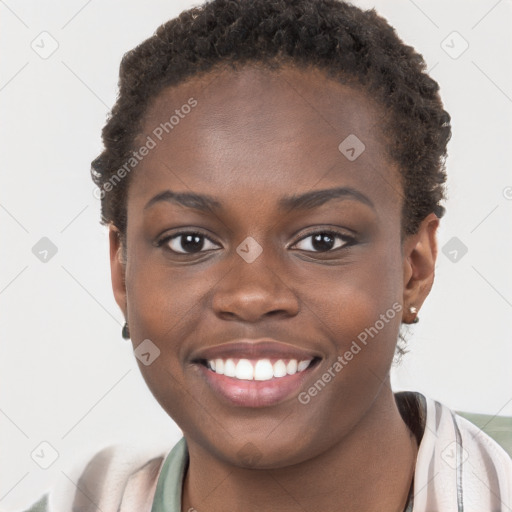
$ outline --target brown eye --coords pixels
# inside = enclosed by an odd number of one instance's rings
[[[160,245],[166,245],[174,252],[182,254],[192,254],[214,249],[220,247],[216,244],[215,244],[208,238],[204,234],[196,232],[181,232],[169,237],[162,241]]]
[[[307,235],[293,246],[303,250],[313,252],[326,252],[334,250],[349,244],[355,240],[353,238],[341,233],[330,231],[321,231]],[[298,246],[302,243],[302,247]]]

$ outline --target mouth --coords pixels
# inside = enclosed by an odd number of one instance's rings
[[[233,405],[247,407],[261,407],[274,405],[287,399],[298,393],[304,382],[319,364],[322,358],[317,354],[310,352],[286,344],[266,341],[256,343],[245,341],[225,344],[205,350],[192,359],[192,363],[198,368],[202,376],[213,391],[222,399]]]
[[[228,358],[224,359],[221,358],[198,361],[217,375],[222,375],[239,380],[260,381],[268,381],[274,379],[280,379],[290,375],[303,372],[310,367],[318,362],[320,358],[316,358],[299,360],[295,359],[285,359],[273,360],[266,358],[254,360],[241,358],[241,359]]]

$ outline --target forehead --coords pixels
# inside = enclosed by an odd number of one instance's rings
[[[162,187],[183,189],[188,188],[210,193],[214,190],[221,192],[243,194],[245,190],[257,191],[259,187],[282,192],[290,187],[309,189],[322,179],[324,185],[335,183],[362,188],[384,199],[393,196],[393,203],[400,203],[401,190],[399,176],[392,161],[388,160],[381,125],[382,113],[360,86],[340,84],[317,68],[301,69],[286,66],[278,70],[269,70],[257,65],[247,65],[240,69],[221,69],[197,76],[179,85],[165,89],[150,103],[136,146],[150,139],[156,144],[137,166],[129,194],[146,195]]]

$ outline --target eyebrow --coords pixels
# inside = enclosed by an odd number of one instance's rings
[[[145,205],[144,209],[147,209],[159,202],[165,202],[177,204],[190,208],[202,211],[207,211],[212,212],[221,208],[221,204],[211,196],[193,193],[180,193],[169,190],[166,190],[156,195]]]
[[[375,210],[374,203],[365,195],[359,191],[350,187],[339,187],[337,188],[327,189],[312,191],[302,194],[282,197],[278,203],[280,209],[285,210],[308,210],[322,205],[331,200],[337,199],[344,200],[353,199],[369,206]],[[175,192],[170,190],[166,190],[156,195],[145,205],[144,209],[147,209],[159,202],[165,202],[172,203],[205,212],[214,212],[222,208],[221,203],[211,196],[200,194],[184,192]]]
[[[345,200],[349,199],[356,200],[371,207],[373,209],[375,209],[374,203],[365,195],[357,190],[349,187],[340,187],[336,188],[319,190],[309,192],[299,195],[295,195],[282,198],[279,202],[280,209],[294,209],[305,210],[314,208],[322,205],[331,200],[338,199]]]

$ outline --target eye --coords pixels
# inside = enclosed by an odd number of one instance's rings
[[[203,234],[199,232],[180,232],[161,240],[158,244],[158,246],[166,245],[171,251],[181,254],[192,254],[201,252],[205,252],[220,247]]]
[[[352,245],[355,241],[355,239],[343,233],[333,231],[329,231],[319,231],[308,235],[303,238],[293,246],[305,251],[314,252],[326,252],[335,250],[348,245]],[[298,246],[302,243],[302,247]]]

